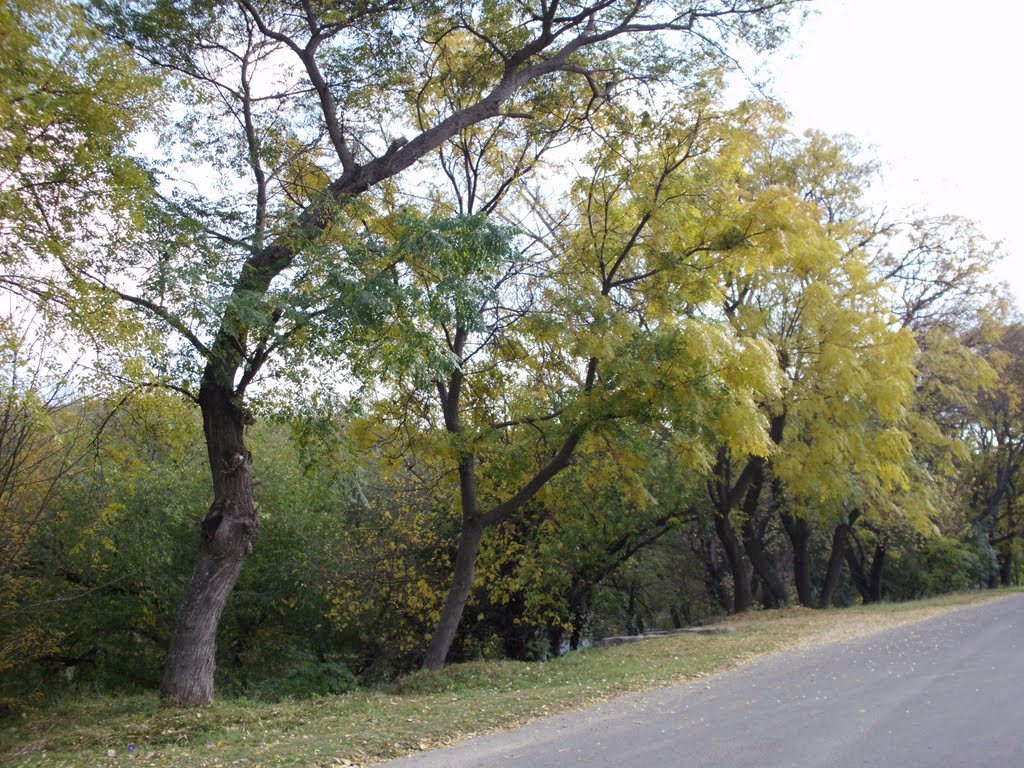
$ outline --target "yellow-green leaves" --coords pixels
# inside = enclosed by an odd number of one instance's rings
[[[4,260],[19,261],[30,255],[67,257],[69,248],[111,225],[94,217],[137,214],[137,197],[145,192],[149,178],[128,155],[128,141],[133,132],[155,117],[161,95],[156,80],[141,72],[131,56],[118,47],[107,44],[87,22],[81,4],[34,0],[5,0],[0,6],[0,117],[0,236],[4,246]]]

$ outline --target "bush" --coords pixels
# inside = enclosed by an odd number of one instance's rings
[[[253,680],[247,686],[244,693],[248,698],[259,701],[273,702],[285,699],[303,699],[342,694],[353,691],[357,685],[356,677],[348,666],[342,660],[322,659],[312,652],[291,648],[286,654],[286,662],[280,671],[272,675]]]
[[[272,702],[288,699],[302,699],[347,693],[357,688],[357,679],[349,665],[339,656],[318,651],[303,644],[302,640],[285,632],[276,626],[254,631],[250,646],[236,654],[232,664],[220,664],[218,670],[223,678],[220,682],[221,690],[257,701]]]
[[[892,562],[886,578],[887,593],[893,600],[909,600],[978,588],[985,584],[991,565],[991,557],[974,538],[966,541],[945,537],[934,537],[926,540],[918,549],[902,553]]]

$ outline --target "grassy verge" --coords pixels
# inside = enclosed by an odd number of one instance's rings
[[[360,692],[337,697],[269,704],[227,699],[195,711],[161,706],[155,695],[71,699],[0,721],[0,764],[20,766],[355,766],[455,741],[477,733],[504,728],[632,691],[698,678],[731,668],[764,654],[864,635],[1007,595],[1002,591],[954,595],[926,601],[829,611],[792,608],[725,619],[737,631],[713,635],[672,635],[617,647],[586,650],[544,663],[480,662],[453,666],[439,673],[415,673],[394,683],[389,690]]]

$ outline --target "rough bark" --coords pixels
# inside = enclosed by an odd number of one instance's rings
[[[182,599],[171,640],[161,686],[161,697],[179,704],[198,705],[212,702],[217,629],[226,602],[234,587],[259,525],[258,514],[254,503],[251,456],[244,444],[245,414],[225,388],[206,383],[200,393],[200,403],[213,480],[214,500],[201,526],[198,557]]]

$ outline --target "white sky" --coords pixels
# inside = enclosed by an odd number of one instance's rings
[[[796,129],[817,128],[830,133],[849,133],[870,147],[885,167],[884,188],[878,190],[891,210],[921,209],[930,214],[957,214],[977,220],[990,239],[1002,241],[1007,255],[1000,269],[1000,277],[1010,282],[1020,308],[1024,308],[1024,150],[1020,144],[1024,134],[1024,3],[1017,0],[980,0],[970,3],[941,0],[812,0],[815,11],[784,50],[773,54],[766,67],[775,80],[770,92],[790,107]]]

